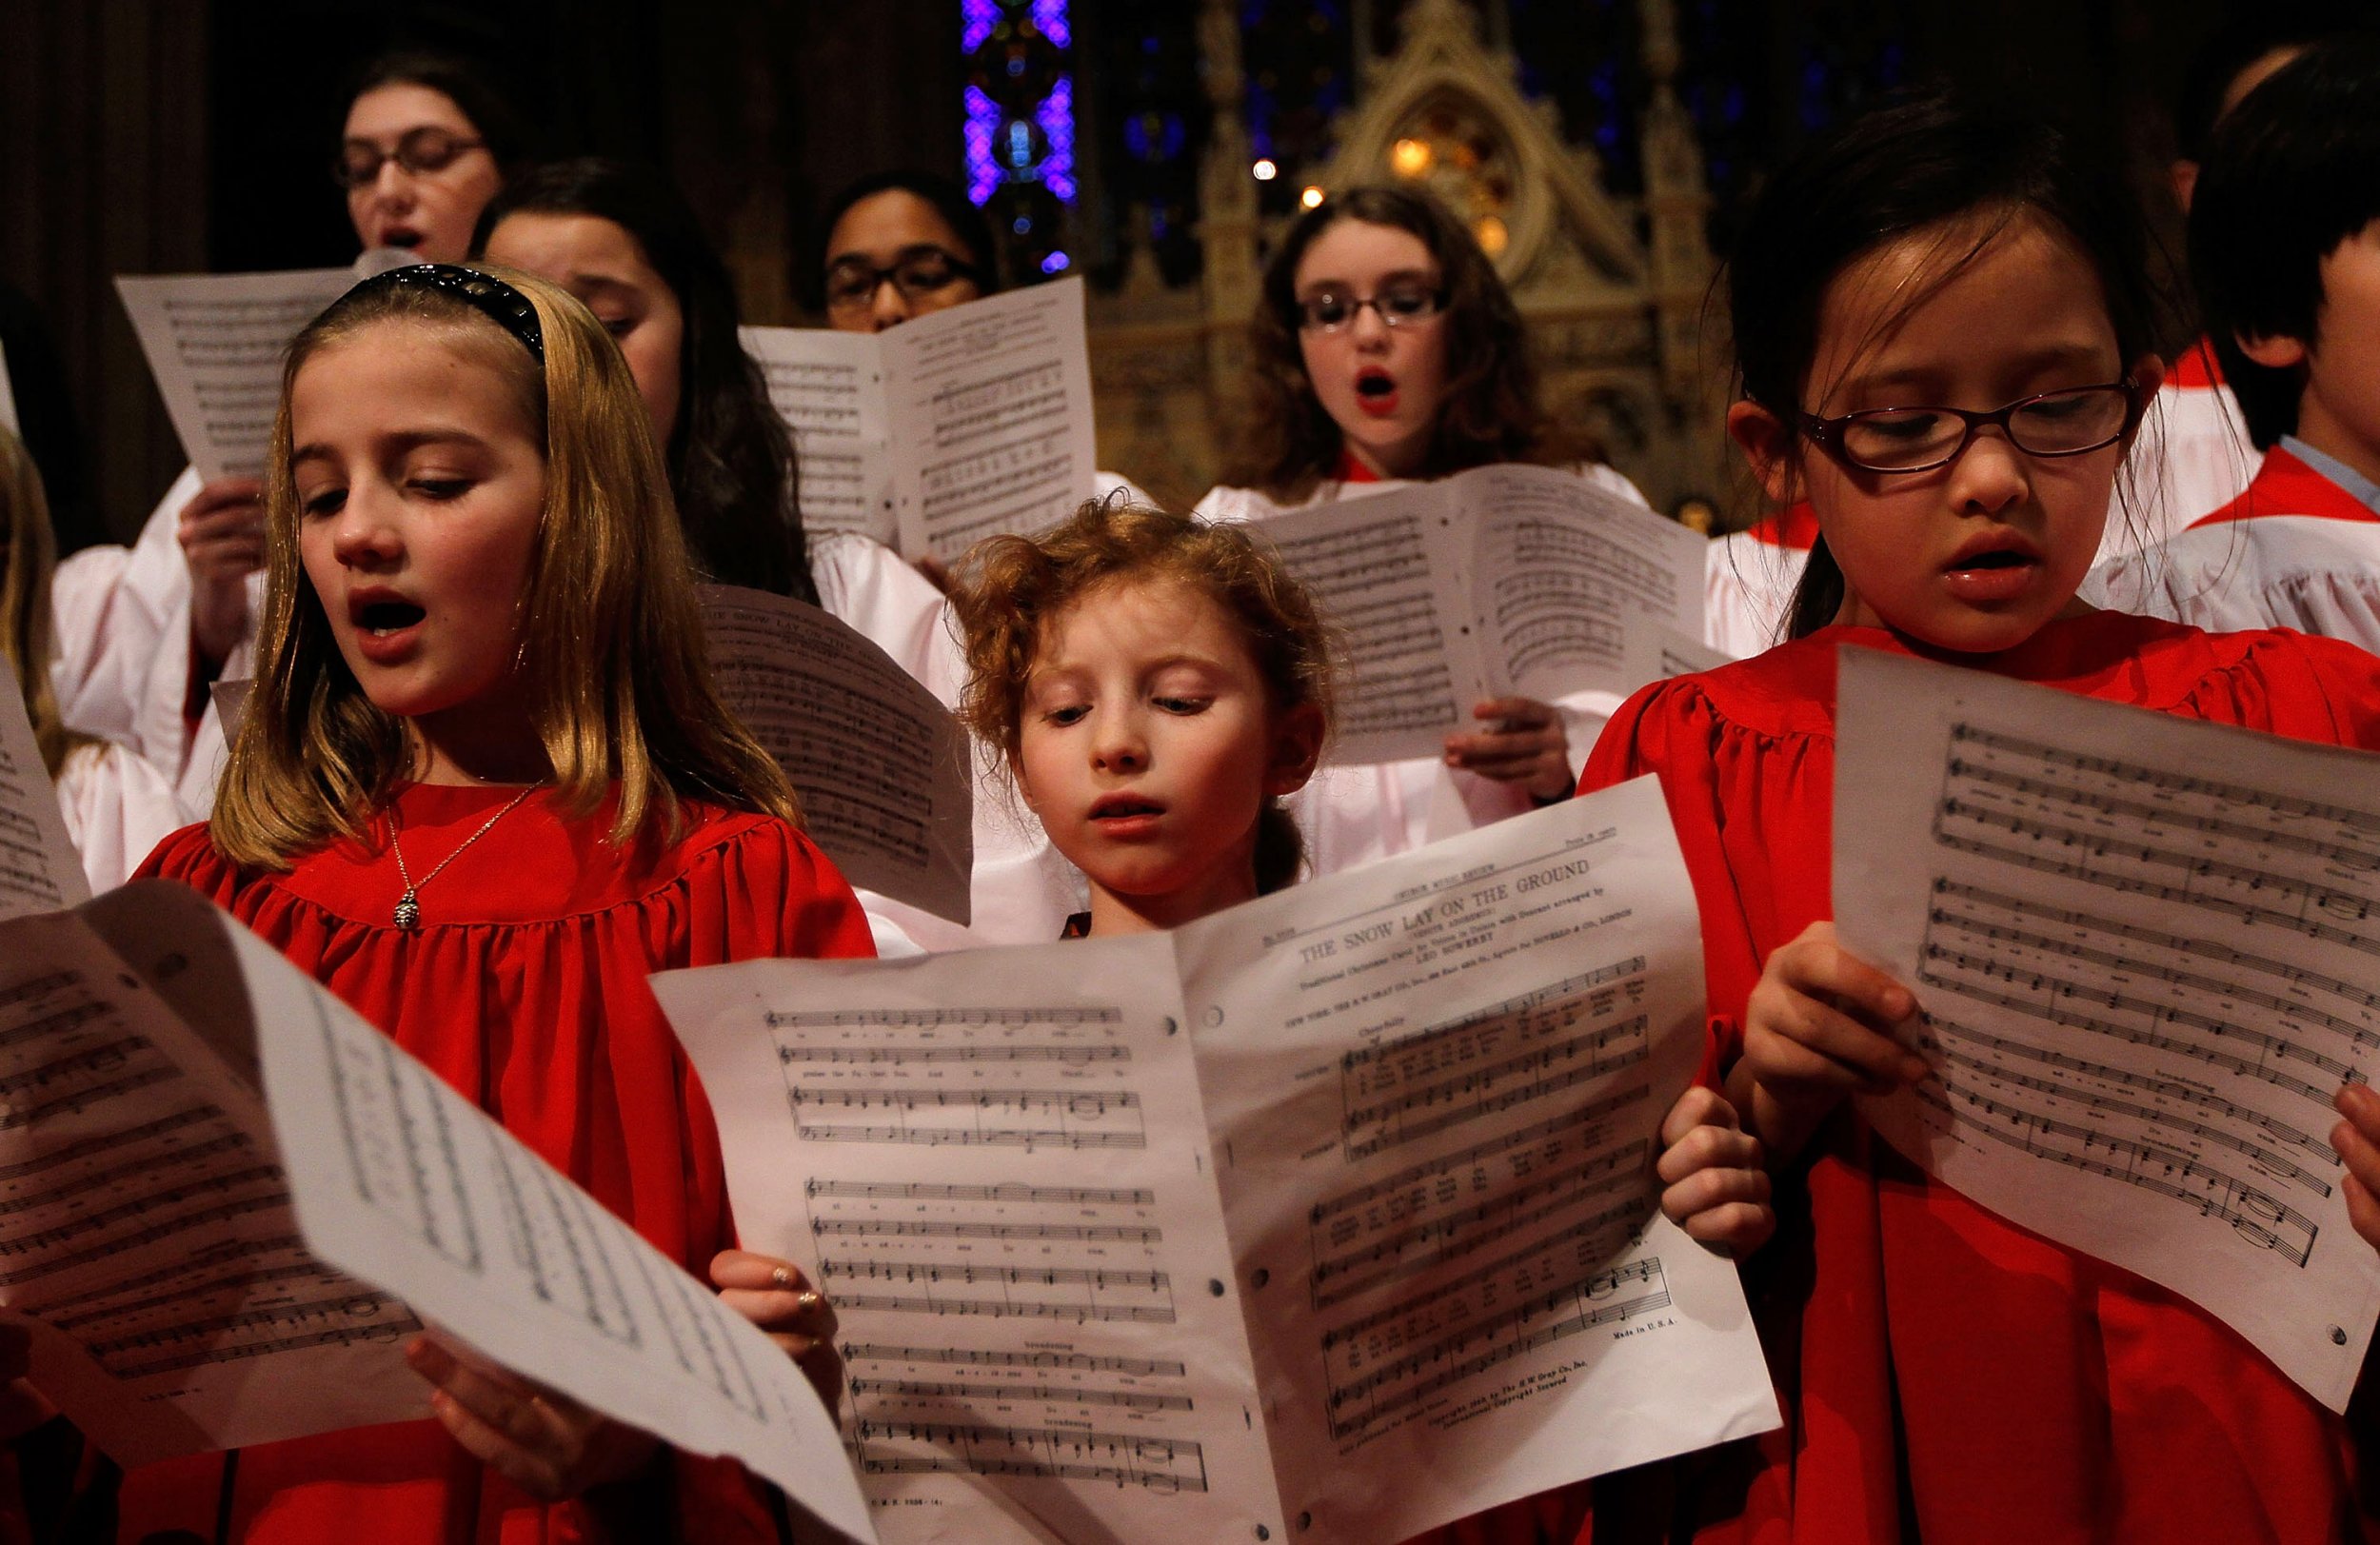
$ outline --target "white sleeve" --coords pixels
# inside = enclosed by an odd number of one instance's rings
[[[965,679],[963,657],[944,596],[908,563],[883,545],[854,533],[814,533],[809,540],[809,562],[823,608],[861,632],[936,695],[947,706],[955,706]]]
[[[1746,531],[1713,539],[1709,545],[1706,564],[1704,644],[1736,658],[1745,658],[1761,653],[1780,643],[1792,600],[1809,558],[1806,551],[1762,541]]]
[[[2128,496],[2112,507],[2099,556],[2110,558],[2162,543],[2240,497],[2260,467],[2262,457],[2249,439],[2241,410],[2228,386],[2165,386],[2153,398],[2154,412],[2135,440]]]
[[[121,885],[165,837],[191,822],[162,773],[124,746],[104,743],[77,748],[62,767],[56,789],[69,837],[80,854],[90,889],[97,894]]]
[[[1193,507],[1193,514],[1209,523],[1258,521],[1279,512],[1279,508],[1256,489],[1220,485],[1209,490]]]
[[[73,554],[58,566],[51,585],[57,653],[51,672],[63,720],[70,728],[141,745],[151,682],[165,654],[174,656],[188,679],[190,584],[178,539],[179,513],[202,485],[195,470],[187,468],[167,492],[131,547],[99,546]],[[168,748],[176,766],[180,760],[179,733],[169,736]]]
[[[2095,570],[2086,598],[2217,632],[2280,627],[2345,641],[2380,653],[2380,524],[2307,516],[2271,516],[2192,528],[2155,549]]]

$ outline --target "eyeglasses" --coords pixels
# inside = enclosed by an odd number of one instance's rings
[[[332,166],[332,177],[339,187],[351,189],[375,183],[385,163],[393,159],[407,172],[419,175],[441,171],[471,149],[486,149],[485,140],[463,138],[437,127],[419,126],[402,134],[393,151],[385,153],[369,141],[353,138],[345,142]]]
[[[868,307],[881,286],[889,279],[904,298],[915,300],[934,294],[962,281],[982,282],[982,269],[939,248],[926,246],[904,249],[891,266],[880,268],[863,257],[851,256],[836,261],[825,275],[825,299],[828,311],[848,312]]]
[[[2135,382],[2128,378],[2117,382],[2036,394],[1989,412],[1936,406],[1872,409],[1828,418],[1798,411],[1792,415],[1811,440],[1850,467],[1882,473],[1913,473],[1934,469],[1958,459],[1981,427],[1996,425],[2016,448],[2038,458],[2078,455],[2112,446],[2134,426],[2142,407]]]
[[[1425,323],[1442,312],[1446,296],[1441,288],[1418,283],[1397,283],[1387,286],[1373,297],[1359,299],[1343,291],[1324,288],[1298,302],[1302,329],[1331,335],[1352,326],[1359,311],[1367,307],[1375,310],[1385,327],[1393,328]]]

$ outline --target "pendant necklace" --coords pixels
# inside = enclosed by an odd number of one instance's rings
[[[397,929],[409,932],[418,928],[420,918],[418,891],[431,881],[466,849],[486,835],[501,820],[523,802],[543,784],[531,784],[519,792],[417,882],[409,875],[401,850],[393,809],[390,813],[390,850],[395,859],[405,887],[393,909],[392,921]]]

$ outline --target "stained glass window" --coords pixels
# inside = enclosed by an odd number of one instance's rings
[[[1065,211],[1078,198],[1073,27],[1069,0],[961,0],[962,48],[968,73],[964,92],[963,150],[968,194],[984,210],[1004,240],[1011,276],[1022,280],[1059,275],[1074,266],[1065,243]]]

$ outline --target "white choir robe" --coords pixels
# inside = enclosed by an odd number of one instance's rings
[[[1708,549],[1704,604],[1704,643],[1737,659],[1758,655],[1782,641],[1785,621],[1817,531],[1815,516],[1806,503],[1794,505],[1745,530],[1713,538]]]
[[[1419,758],[1386,763],[1325,764],[1287,804],[1304,840],[1312,876],[1341,872],[1527,811],[1533,803],[1525,787],[1450,768],[1439,758]],[[1257,521],[1344,498],[1358,498],[1411,485],[1405,481],[1343,482],[1330,479],[1299,505],[1283,507],[1256,489],[1218,485],[1200,501],[1195,512],[1211,521]],[[1563,716],[1573,777],[1621,699],[1613,693],[1589,692],[1571,695],[1554,703]],[[1632,483],[1609,466],[1588,464],[1573,468],[1598,486],[1641,506],[1647,502]],[[1489,728],[1485,721],[1469,721],[1462,730]]]
[[[2233,505],[2149,551],[2112,560],[2093,571],[2081,594],[2094,604],[2181,622],[2213,632],[2283,627],[2350,642],[2380,653],[2380,510],[2307,461],[2299,444],[2286,439],[2266,457],[2258,477]]]
[[[93,894],[121,886],[162,839],[192,822],[162,773],[122,744],[102,741],[78,746],[69,755],[56,779],[56,790],[69,840],[76,849]]]
[[[2133,446],[2131,464],[2132,498],[2112,507],[2098,557],[2102,563],[2158,544],[2226,507],[2242,495],[2257,472],[2262,457],[2250,442],[2237,401],[2222,378],[2211,343],[2201,339],[2176,359]]]

